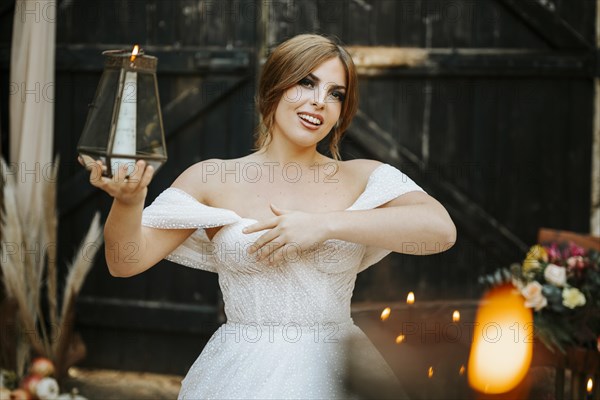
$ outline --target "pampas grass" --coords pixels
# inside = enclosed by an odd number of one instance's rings
[[[0,213],[0,230],[2,237],[2,256],[0,262],[4,286],[7,297],[14,298],[18,306],[18,329],[25,334],[17,334],[17,373],[22,376],[32,351],[38,355],[47,357],[54,361],[58,372],[65,371],[68,366],[62,364],[69,359],[64,352],[68,351],[68,341],[72,337],[71,333],[75,300],[92,265],[95,255],[103,240],[99,214],[96,214],[72,264],[68,267],[68,271],[61,312],[58,314],[58,301],[56,255],[56,231],[57,223],[56,200],[57,161],[51,169],[51,179],[42,180],[37,184],[44,185],[42,191],[44,198],[42,203],[31,201],[32,207],[27,215],[22,215],[17,200],[19,185],[14,175],[5,174],[6,178],[2,186],[3,208]],[[45,276],[49,315],[44,315],[41,308],[40,295],[43,289]],[[57,328],[60,334],[54,343],[47,331],[48,327]],[[7,164],[0,157],[0,169],[7,171]]]
[[[61,315],[65,315],[67,309],[69,305],[73,300],[73,296],[78,294],[90,269],[93,264],[93,258],[102,243],[103,235],[102,228],[100,222],[100,214],[96,213],[93,219],[90,227],[85,237],[80,246],[74,261],[69,267],[69,271],[66,280],[65,289],[63,293],[62,310]],[[88,251],[92,253],[90,255]]]

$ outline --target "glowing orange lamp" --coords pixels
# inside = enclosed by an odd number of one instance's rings
[[[523,380],[531,364],[533,344],[533,318],[531,309],[524,307],[524,299],[514,286],[508,284],[489,291],[483,298],[477,313],[473,336],[473,342],[469,358],[467,370],[469,383],[473,389],[486,394],[496,394],[505,393],[513,389]]]

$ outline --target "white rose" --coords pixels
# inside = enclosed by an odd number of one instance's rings
[[[57,381],[53,378],[47,377],[40,380],[36,387],[36,393],[37,397],[41,400],[54,400],[58,398],[59,392],[59,387]]]
[[[586,305],[586,299],[583,293],[576,288],[564,288],[562,292],[563,304],[566,307],[573,309],[576,307]]]
[[[544,277],[548,283],[555,285],[553,286],[561,287],[566,284],[566,268],[549,263],[544,271]]]
[[[547,299],[543,296],[542,291],[542,286],[539,282],[535,281],[528,284],[521,290],[521,294],[526,298],[525,306],[529,308],[534,308],[537,312],[543,308],[547,305]]]

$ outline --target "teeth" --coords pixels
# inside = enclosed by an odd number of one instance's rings
[[[321,121],[317,118],[304,114],[299,114],[299,117],[312,123],[316,125],[320,125],[321,123]]]

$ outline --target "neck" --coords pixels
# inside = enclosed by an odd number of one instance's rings
[[[266,147],[265,147],[257,152],[269,162],[275,162],[281,165],[292,163],[295,163],[299,165],[303,168],[307,168],[315,165],[316,164],[322,164],[327,159],[316,150],[316,145],[304,148],[298,147],[293,147],[284,144],[274,138]]]

